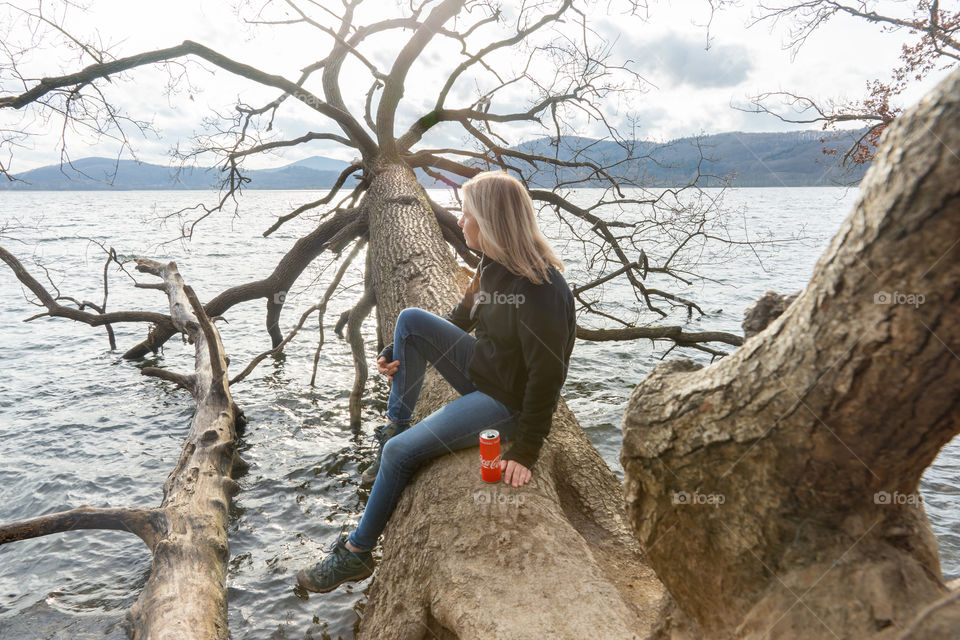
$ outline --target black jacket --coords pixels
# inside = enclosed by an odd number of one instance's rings
[[[550,283],[535,285],[528,278],[513,273],[484,254],[473,282],[458,305],[443,317],[466,332],[476,327],[476,338],[468,373],[478,390],[520,412],[517,439],[503,458],[531,468],[537,459],[544,439],[550,429],[575,340],[576,319],[573,295],[562,274],[554,267],[549,268]],[[394,360],[391,343],[379,353],[390,362]]]

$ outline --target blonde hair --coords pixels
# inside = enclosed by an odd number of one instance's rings
[[[503,171],[486,171],[478,174],[462,185],[464,207],[468,208],[478,223],[480,248],[485,254],[514,273],[526,277],[535,284],[549,283],[548,268],[553,265],[562,273],[564,266],[539,228],[535,215],[532,201],[527,190],[519,180]]]

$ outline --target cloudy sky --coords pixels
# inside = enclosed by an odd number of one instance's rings
[[[610,41],[611,55],[629,60],[643,90],[630,96],[611,95],[602,113],[623,132],[661,141],[702,133],[804,129],[769,116],[738,111],[732,105],[745,105],[749,96],[765,91],[788,90],[822,99],[859,98],[868,79],[888,77],[907,34],[887,33],[853,19],[836,18],[814,34],[796,54],[784,48],[789,24],[751,23],[757,6],[750,1],[714,14],[708,32],[709,6],[706,0],[651,1],[648,13],[640,16],[616,12],[591,15],[595,36]],[[104,43],[116,58],[194,40],[239,61],[296,80],[301,68],[321,58],[330,40],[308,25],[251,25],[250,19],[281,20],[290,16],[281,3],[251,6],[223,0],[172,0],[162,3],[139,0],[95,0],[84,13],[71,8],[64,23],[79,41]],[[130,142],[138,159],[167,165],[171,147],[189,148],[191,135],[205,132],[205,122],[217,114],[230,114],[237,100],[259,107],[278,94],[201,61],[167,68],[144,67],[99,85],[107,98],[131,118],[151,122],[158,135],[131,135]],[[23,46],[29,52],[20,57],[20,73],[35,78],[75,71],[92,62],[75,48],[61,46],[55,33],[31,50],[37,30],[15,11],[0,12],[0,38],[9,52]],[[19,112],[0,110],[0,130],[27,129],[35,134],[12,150],[13,172],[59,162],[62,119],[36,109]],[[430,109],[444,78],[460,59],[457,46],[440,38],[411,71],[398,120],[397,132]],[[325,130],[326,121],[308,107],[288,101],[278,114],[270,135],[277,140]],[[277,166],[316,154],[350,160],[354,151],[319,141],[251,161],[250,168]],[[117,155],[118,145],[107,138],[98,138],[82,128],[66,130],[70,158]],[[361,110],[371,79],[363,65],[353,59],[344,66],[343,90],[351,109]],[[409,33],[395,31],[383,38],[370,40],[364,54],[384,71]],[[490,74],[464,77],[451,94],[446,106],[467,106],[492,80]],[[516,110],[530,98],[530,85],[505,89],[492,111]],[[366,0],[360,19],[378,19],[398,11],[398,0]],[[515,47],[490,62],[500,72],[515,71],[527,62],[526,52]],[[437,128],[427,143],[440,146],[460,143],[463,132],[451,126]],[[525,124],[502,131],[512,143],[545,133]],[[913,103],[943,75],[937,74],[906,93],[904,103]],[[541,54],[532,67],[539,78],[550,78],[558,71]],[[0,71],[0,93],[20,92],[6,68]],[[555,44],[578,33],[570,24],[549,35]],[[599,134],[596,123],[583,118],[579,133]],[[0,163],[8,164],[11,150],[5,147]],[[595,9],[604,11],[616,2],[594,4]],[[315,9],[317,19],[329,17]],[[623,83],[627,75],[610,78]],[[338,1],[323,6],[340,7]]]

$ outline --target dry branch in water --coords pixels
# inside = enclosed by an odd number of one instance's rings
[[[172,262],[166,264],[139,258],[137,270],[161,277],[170,305],[170,322],[195,345],[195,373],[188,375],[147,368],[142,373],[174,381],[190,390],[198,403],[180,458],[164,485],[163,498],[160,507],[99,509],[86,506],[0,526],[0,544],[76,529],[110,529],[130,531],[142,539],[153,553],[153,569],[138,599],[127,614],[126,622],[132,638],[228,638],[225,582],[229,549],[226,530],[230,500],[239,487],[231,475],[241,463],[236,452],[237,429],[243,425],[243,413],[231,398],[226,375],[226,358],[219,334]],[[9,252],[0,248],[0,256],[47,306],[52,315],[68,316],[95,326],[104,323],[101,315],[66,313]],[[112,317],[128,319],[138,317],[132,312],[118,312]]]

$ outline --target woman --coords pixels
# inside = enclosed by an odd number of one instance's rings
[[[384,348],[377,359],[378,369],[392,381],[387,413],[390,423],[378,429],[379,457],[365,475],[374,482],[360,525],[348,536],[340,537],[325,560],[298,573],[298,583],[305,589],[325,593],[348,581],[362,580],[374,571],[372,551],[410,477],[424,461],[448,452],[478,445],[479,432],[490,428],[499,431],[503,440],[513,443],[500,460],[503,482],[518,488],[529,482],[559,399],[575,337],[575,316],[573,295],[561,273],[564,267],[537,226],[532,200],[521,182],[503,172],[484,172],[463,184],[463,215],[459,221],[467,246],[483,253],[474,281],[458,305],[443,318],[418,308],[406,308],[398,315],[393,343]],[[462,396],[409,427],[429,361]],[[476,339],[468,333],[476,326]]]

